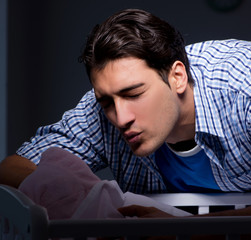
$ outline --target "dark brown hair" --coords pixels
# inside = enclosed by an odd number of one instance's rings
[[[149,67],[155,69],[166,83],[168,83],[167,75],[174,62],[178,60],[184,64],[188,75],[188,82],[193,83],[189,67],[189,62],[186,54],[184,40],[180,33],[166,22],[151,14],[145,11],[136,9],[128,9],[117,13],[108,18],[104,23],[95,27],[87,40],[86,46],[80,58],[80,62],[84,62],[89,78],[90,78],[91,69],[100,70],[105,67],[106,63],[110,61],[126,57],[134,57],[145,60]]]

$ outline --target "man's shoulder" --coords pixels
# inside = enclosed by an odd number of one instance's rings
[[[243,49],[251,49],[251,42],[249,41],[234,39],[226,39],[224,40],[211,40],[194,43],[190,44],[186,46],[186,50],[188,55],[200,55],[205,52],[210,51],[215,51],[215,53],[222,54],[220,53],[228,52],[232,49],[236,49],[241,51]]]
[[[79,103],[77,106],[84,107],[90,106],[94,107],[92,106],[97,105],[97,103],[94,91],[93,89],[92,89],[88,91],[84,94]]]
[[[249,78],[251,66],[251,42],[240,40],[232,39],[227,40],[222,40],[208,41],[194,44],[187,46],[188,57],[190,61],[191,68],[197,75],[195,73],[195,82],[200,82],[203,86],[212,90],[214,89],[228,90],[236,92],[242,91],[246,94],[250,89],[250,83]]]
[[[83,96],[80,100],[76,107],[73,109],[71,110],[74,112],[78,115],[82,116],[93,115],[99,114],[101,110],[101,106],[100,105],[96,100],[95,94],[93,89],[91,89],[83,95]]]
[[[79,102],[76,107],[71,109],[65,112],[62,119],[68,126],[74,129],[78,129],[80,127],[81,129],[85,129],[85,131],[91,130],[92,129],[96,129],[100,127],[101,122],[107,122],[107,120],[104,114],[100,105],[96,100],[96,98],[93,89],[89,90],[91,91],[86,92]]]

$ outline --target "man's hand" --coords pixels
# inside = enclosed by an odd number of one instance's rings
[[[136,216],[142,218],[166,218],[175,217],[154,207],[147,207],[136,205],[130,205],[132,206],[123,207],[118,209],[118,210],[122,215],[131,217]]]

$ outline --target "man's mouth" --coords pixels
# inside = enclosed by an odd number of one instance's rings
[[[141,132],[137,132],[131,131],[132,132],[127,132],[123,134],[126,141],[130,144],[135,144],[139,142],[140,140],[140,138]]]

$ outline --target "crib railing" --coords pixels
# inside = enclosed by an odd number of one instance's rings
[[[176,193],[162,194],[158,194],[146,195],[157,201],[162,202],[168,204],[172,206],[183,208],[194,207],[197,214],[205,214],[211,212],[211,209],[223,208],[235,209],[239,209],[244,208],[251,205],[251,192],[246,193]]]
[[[43,240],[48,239],[48,228],[49,222],[47,217],[47,213],[45,209],[35,204],[27,197],[22,193],[16,189],[5,185],[0,185],[0,240]]]
[[[132,240],[141,238],[154,237],[163,237],[167,238],[174,235],[174,239],[184,240],[191,239],[192,236],[199,236],[210,235],[213,240],[216,236],[221,235],[226,239],[231,240],[239,240],[241,235],[251,234],[251,216],[233,217],[204,217],[182,218],[158,219],[123,219],[89,220],[85,219],[79,220],[48,220],[47,213],[44,208],[35,204],[23,194],[17,190],[8,186],[0,185],[0,239],[3,240],[35,240],[64,239],[68,238],[77,240],[84,239],[91,237],[99,238],[128,239]],[[245,198],[245,193],[241,198]]]
[[[118,239],[124,237],[127,239],[147,239],[147,237],[165,237],[176,236],[171,239],[184,240],[191,239],[192,236],[201,236],[201,239],[215,239],[215,237],[221,235],[221,239],[234,240],[239,240],[241,235],[247,234],[251,234],[251,217],[243,216],[241,217],[205,217],[158,219],[122,219],[114,220],[116,219],[102,220],[75,220],[67,221],[63,220],[51,221],[49,225],[49,236],[54,237],[80,239],[84,239],[89,236],[102,238],[111,237]]]

